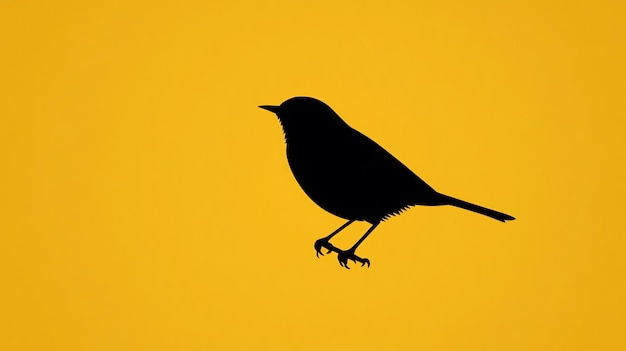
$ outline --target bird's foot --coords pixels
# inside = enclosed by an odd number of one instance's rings
[[[336,251],[340,250],[330,243],[328,238],[323,238],[319,239],[315,242],[314,247],[316,251],[316,255],[318,258],[321,254],[323,257],[324,253],[322,252],[322,248],[326,248],[328,250],[327,254],[333,252],[333,251],[338,252]]]
[[[362,258],[356,255],[355,253],[355,249],[350,249],[345,251],[341,250],[337,250],[338,255],[338,259],[341,266],[347,268],[345,269],[350,269],[348,266],[348,260],[350,260],[356,263],[357,262],[361,263],[362,268],[366,263],[369,269],[370,264],[370,260],[366,258]]]
[[[331,244],[327,238],[321,238],[316,241],[314,245],[316,252],[316,256],[324,255],[322,248],[329,250],[325,253],[327,254],[335,251],[338,255],[338,259],[341,266],[347,269],[351,269],[348,266],[348,260],[361,263],[361,266],[365,266],[367,264],[368,268],[370,265],[370,260],[366,258],[361,258],[355,254],[355,249],[350,249],[345,251],[338,248]]]

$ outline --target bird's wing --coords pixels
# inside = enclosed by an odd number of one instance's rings
[[[359,175],[356,181],[358,186],[364,191],[367,196],[389,210],[384,212],[394,212],[411,205],[427,203],[435,201],[435,190],[433,189],[406,166],[378,144],[355,129],[347,150],[350,154],[347,158],[351,160],[349,165],[358,171]]]

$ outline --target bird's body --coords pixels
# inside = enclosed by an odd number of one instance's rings
[[[374,141],[349,126],[329,107],[321,101],[306,97],[297,97],[288,100],[279,106],[260,106],[263,108],[276,113],[282,125],[286,140],[288,162],[293,173],[300,186],[313,201],[325,210],[350,221],[332,234],[316,244],[316,250],[325,247],[340,254],[340,263],[347,267],[347,260],[342,260],[341,254],[350,259],[357,259],[365,264],[367,259],[361,259],[354,254],[355,249],[381,221],[413,205],[453,205],[486,215],[501,221],[512,220],[513,217],[450,197],[437,192],[408,168]],[[355,220],[372,223],[372,228],[348,251],[338,250],[327,241],[340,230]]]
[[[428,185],[380,146],[364,135],[346,125],[342,128],[320,131],[312,138],[296,133],[287,133],[287,156],[290,167],[296,179],[304,191],[314,202],[327,211],[341,218],[365,221],[374,224],[412,205],[423,204],[433,204],[436,200],[436,192]]]

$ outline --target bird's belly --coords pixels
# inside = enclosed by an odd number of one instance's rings
[[[364,164],[354,162],[337,152],[327,152],[323,147],[300,150],[289,149],[287,154],[290,167],[297,181],[306,194],[319,206],[325,210],[337,216],[347,219],[377,222],[388,214],[397,211],[407,205],[388,198],[383,185],[377,184],[371,173]]]

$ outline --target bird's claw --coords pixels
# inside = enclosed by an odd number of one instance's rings
[[[347,264],[348,260],[361,263],[362,268],[366,263],[368,268],[370,265],[370,260],[366,258],[362,258],[356,255],[354,249],[350,249],[345,251],[338,248],[331,244],[327,238],[323,238],[316,241],[314,245],[316,252],[316,256],[324,255],[321,248],[324,248],[328,250],[327,254],[335,251],[338,255],[338,259],[341,266],[347,268],[345,269],[350,269]]]
[[[323,251],[322,253],[322,248],[325,248],[329,251],[325,254],[331,253],[335,247],[329,242],[327,238],[324,238],[317,240],[314,245],[314,247],[316,251],[316,256],[319,258],[320,255],[324,255]]]
[[[369,269],[370,265],[370,260],[366,258],[362,258],[356,255],[354,250],[352,249],[351,249],[346,251],[340,250],[336,251],[338,252],[338,259],[341,266],[347,268],[345,269],[350,269],[348,266],[348,260],[350,260],[356,263],[357,262],[361,263],[362,268],[366,263]]]

